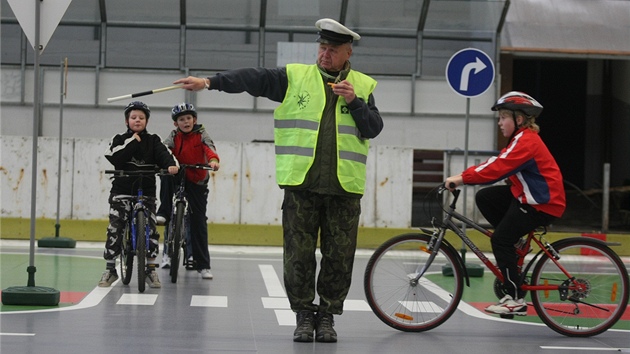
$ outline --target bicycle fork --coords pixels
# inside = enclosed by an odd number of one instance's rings
[[[150,241],[150,218],[149,214],[147,210],[144,206],[138,203],[134,205],[133,216],[133,220],[134,220],[131,224],[131,233],[132,251],[135,255],[137,252],[137,237],[139,237],[139,231],[141,231],[145,238],[145,250],[148,254],[148,252]],[[145,221],[144,230],[138,230],[136,221],[138,213],[143,213],[145,217]]]

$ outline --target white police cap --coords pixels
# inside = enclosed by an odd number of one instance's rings
[[[361,38],[360,35],[334,20],[329,18],[324,18],[317,21],[315,25],[318,30],[319,38],[316,40],[321,43],[337,44],[350,43]]]

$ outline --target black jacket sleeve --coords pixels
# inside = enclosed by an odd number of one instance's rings
[[[376,137],[383,129],[383,121],[379,111],[375,104],[374,96],[370,93],[367,103],[357,97],[353,101],[348,104],[348,107],[357,127],[361,133],[362,136],[369,139]]]
[[[154,135],[153,144],[153,149],[156,160],[157,165],[162,169],[166,169],[170,166],[179,166],[178,162],[172,153],[162,141],[158,135]]]
[[[105,154],[108,161],[118,169],[122,168],[125,163],[129,162],[140,148],[140,144],[133,136],[133,132],[128,131],[127,133],[115,135],[110,142],[109,146]]]
[[[243,68],[221,72],[210,78],[210,89],[222,91],[229,93],[239,93],[246,92],[255,97],[265,97],[273,101],[280,102],[284,99],[288,85],[288,81],[285,67],[269,69],[267,68]]]

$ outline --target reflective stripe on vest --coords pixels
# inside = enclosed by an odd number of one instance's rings
[[[325,104],[325,90],[323,81],[316,65],[287,64],[288,88],[284,100],[274,113],[275,120],[274,129],[276,160],[276,177],[278,185],[294,186],[302,184],[314,160],[320,121]],[[352,193],[363,194],[365,187],[366,165],[369,141],[361,137],[360,133],[347,109],[347,104],[343,98],[339,97],[336,107],[337,137],[337,175],[343,189]],[[347,80],[353,84],[356,95],[366,101],[376,86],[376,81],[366,75],[350,70]]]

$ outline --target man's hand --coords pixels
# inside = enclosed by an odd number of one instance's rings
[[[207,82],[209,85],[209,79],[190,76],[186,78],[182,78],[175,81],[172,83],[177,85],[181,84],[183,89],[191,91],[197,91],[201,90],[205,88]]]
[[[336,84],[332,84],[332,89],[335,94],[343,97],[346,101],[346,103],[349,103],[353,101],[356,97],[353,86],[351,83],[346,80],[344,80]]]

